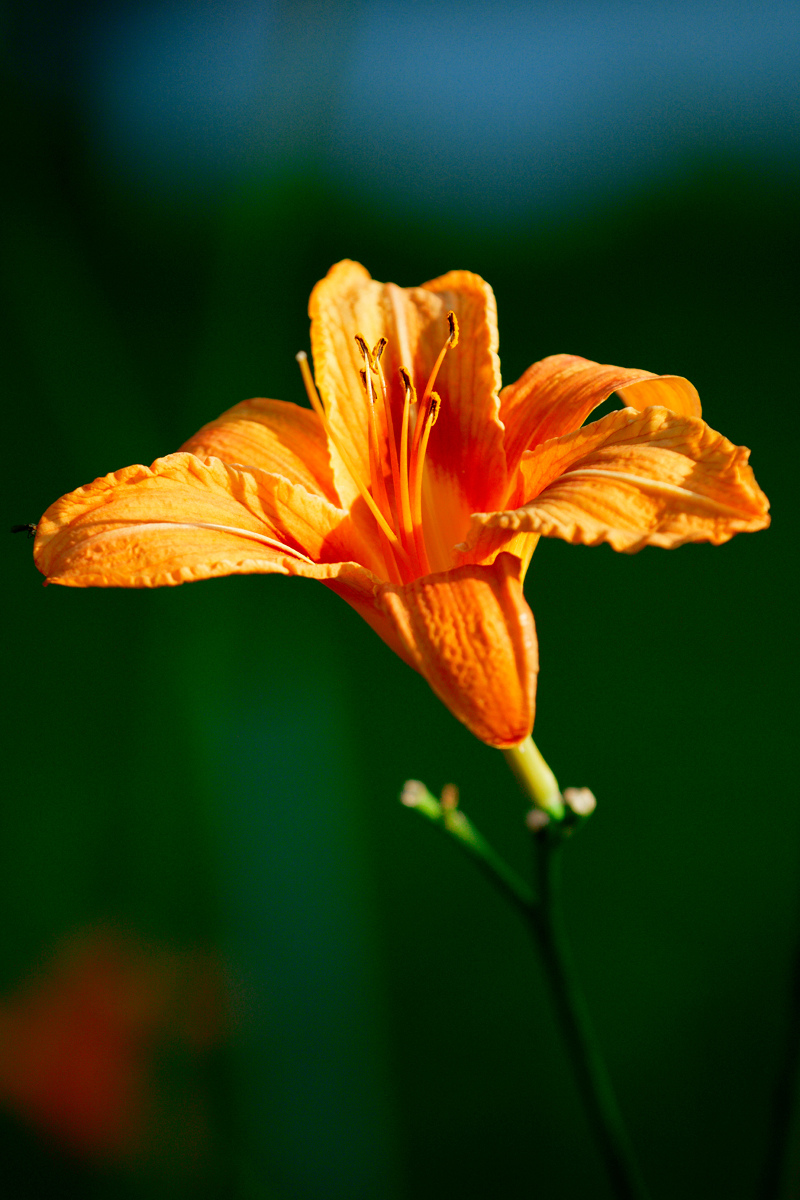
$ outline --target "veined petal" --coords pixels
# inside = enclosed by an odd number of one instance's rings
[[[469,512],[496,506],[504,495],[507,467],[503,444],[504,430],[501,422],[499,394],[501,382],[499,361],[496,302],[491,287],[478,276],[466,271],[453,271],[423,285],[422,292],[436,295],[440,306],[440,318],[420,327],[417,374],[422,374],[441,349],[448,310],[455,312],[460,332],[458,345],[445,358],[436,381],[436,389],[442,399],[436,430],[429,444],[428,461],[435,480],[447,482],[450,490],[462,496],[465,509]],[[417,289],[409,293],[410,303],[417,302]]]
[[[652,407],[641,413],[628,407],[575,432],[543,444],[525,455],[520,468],[530,500],[514,511],[475,515],[470,538],[470,546],[496,546],[497,529],[510,533],[524,530],[592,546],[606,540],[615,550],[635,551],[648,544],[670,548],[691,541],[725,542],[738,532],[759,530],[769,525],[768,504],[748,465],[749,450],[734,445],[697,418],[678,416],[664,408]]]
[[[364,363],[354,337],[359,333],[372,348],[386,332],[386,320],[382,304],[384,289],[360,264],[345,260],[334,266],[312,291],[309,303],[309,315],[311,319],[311,343],[316,383],[335,438],[363,480],[370,481],[368,400],[359,375]],[[349,506],[360,493],[336,445],[330,447],[332,468],[337,492],[343,505]]]
[[[404,586],[384,584],[370,592],[357,581],[356,585],[340,577],[328,584],[352,604],[394,650],[425,677],[435,693],[476,736],[490,745],[504,747],[516,746],[528,736],[533,726],[538,653],[533,617],[522,593],[519,558],[502,553],[490,567],[472,565],[424,577]]]
[[[100,479],[63,497],[48,509],[39,523],[34,550],[35,563],[50,581],[71,586],[159,586],[232,573],[273,572],[328,576],[331,564],[357,559],[361,546],[346,512],[280,477],[255,470],[243,471],[213,458],[204,463],[191,453],[179,453],[157,460],[151,467],[133,466]]]
[[[238,404],[202,428],[181,447],[182,451],[191,452],[200,458],[217,457],[228,463],[246,467],[253,467],[285,477],[292,483],[302,485],[308,492],[317,492],[333,503],[338,504],[331,471],[327,438],[319,418],[314,412],[294,404],[272,399],[254,398]]]
[[[500,382],[495,298],[488,284],[472,273],[455,270],[416,289],[375,282],[361,265],[346,260],[334,266],[313,291],[310,302],[311,340],[316,380],[334,434],[364,480],[369,480],[368,401],[359,375],[364,363],[354,338],[359,333],[372,348],[382,336],[388,339],[383,362],[395,430],[400,430],[404,393],[399,377],[399,367],[409,370],[420,397],[449,332],[447,312],[454,311],[460,330],[459,344],[445,355],[434,386],[442,401],[436,430],[428,445],[427,462],[434,479],[434,488],[456,490],[465,514],[500,502],[505,488],[505,460],[498,397]],[[336,448],[331,455],[337,491],[342,503],[349,506],[358,492]],[[385,416],[380,405],[376,405],[383,469],[389,471]]]
[[[589,414],[615,391],[622,393],[626,405],[642,411],[647,407],[657,405],[668,408],[678,415],[700,417],[701,409],[698,392],[686,378],[671,375],[659,376],[647,371],[599,364],[574,355],[558,354],[535,363],[516,382],[505,387],[500,394],[501,418],[505,426],[505,447],[509,476],[511,480],[524,451],[578,429]]]

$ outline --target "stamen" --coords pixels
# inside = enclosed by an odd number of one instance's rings
[[[424,409],[432,393],[433,386],[448,349],[457,344],[459,335],[458,324],[454,312],[448,311],[447,318],[450,332],[437,358],[424,390],[415,428],[411,452],[412,460],[417,456],[422,429],[422,423],[419,417],[419,412]]]
[[[388,521],[392,520],[383,475],[375,409],[375,399],[369,367],[367,364],[359,373],[367,396],[368,406],[369,437],[370,481],[373,495]],[[369,362],[366,344],[361,337],[356,336],[356,340],[365,355],[365,364]]]
[[[359,372],[366,393],[368,405],[370,481],[372,493],[381,511],[390,525],[393,521],[384,479],[375,407],[375,396],[372,384],[371,369],[371,357],[365,341],[360,335],[356,335],[355,340],[364,357],[365,367]],[[397,564],[392,551],[392,544],[385,546],[386,557],[397,571]]]
[[[400,453],[400,507],[401,527],[405,543],[410,550],[413,544],[413,528],[410,503],[408,439],[409,429],[410,409],[411,403],[416,402],[416,393],[408,371],[401,367],[399,371],[405,392],[401,430]]]
[[[375,363],[376,371],[386,423],[386,427],[389,450],[395,513],[398,520],[401,508],[400,491],[400,470],[390,400],[381,361],[382,356],[387,344],[387,339],[383,336],[376,345],[372,352]]]
[[[355,340],[363,356],[368,367],[373,370],[375,369],[375,364],[373,363],[372,354],[369,349],[365,340],[361,334],[355,334]]]
[[[412,521],[415,543],[421,566],[426,574],[430,572],[424,538],[422,519],[422,486],[424,462],[430,433],[437,419],[441,406],[441,400],[437,393],[432,392],[429,397],[428,407],[423,419],[417,422],[422,428],[416,456],[412,447],[411,478]]]
[[[390,528],[372,496],[360,477],[350,458],[334,433],[331,427],[316,389],[305,352],[301,351],[296,356],[310,403],[320,419],[327,436],[335,447],[361,495],[394,550],[407,563],[407,557],[394,531]]]
[[[437,358],[423,394],[423,403],[428,399],[432,391],[439,371],[448,349],[453,348],[457,345],[459,337],[459,327],[453,310],[447,312],[447,319],[449,327],[449,334]]]

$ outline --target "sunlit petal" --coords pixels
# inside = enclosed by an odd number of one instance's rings
[[[464,507],[470,512],[494,506],[502,500],[507,475],[499,397],[501,383],[498,344],[496,302],[491,288],[478,276],[466,271],[454,271],[423,285],[423,291],[435,294],[440,303],[443,317],[449,309],[455,313],[460,331],[458,347],[446,356],[437,379],[436,389],[443,399],[436,430],[428,451],[428,460],[435,480],[448,481],[450,491],[463,497]],[[418,352],[422,365],[431,360],[439,350],[445,323],[442,319],[420,328],[420,344]],[[411,294],[412,300],[417,294],[416,288]]]
[[[354,337],[358,332],[371,348],[385,334],[387,322],[383,303],[384,289],[360,264],[346,260],[335,265],[315,287],[310,297],[311,342],[316,382],[337,444],[331,447],[331,459],[337,492],[345,506],[352,503],[359,494],[350,470],[339,452],[340,446],[364,481],[370,480],[368,400],[359,376],[364,363]]]
[[[506,429],[505,448],[510,481],[525,450],[531,450],[545,441],[562,436],[579,428],[588,415],[614,392],[621,392],[626,405],[642,411],[648,406],[659,405],[685,416],[701,416],[701,408],[697,391],[689,381],[679,376],[659,376],[647,371],[599,364],[577,356],[561,354],[551,356],[532,365],[519,380],[503,389],[500,395],[501,417]]]
[[[519,559],[503,553],[491,567],[469,566],[422,578],[404,587],[385,585],[376,596],[376,608],[389,619],[394,637],[388,644],[402,648],[402,656],[424,676],[436,694],[477,737],[491,745],[502,747],[517,745],[528,736],[533,726],[538,653],[533,617],[522,593]]]
[[[282,476],[312,492],[317,492],[333,503],[338,504],[332,476],[327,439],[320,420],[313,411],[279,400],[256,398],[238,404],[202,428],[180,448],[201,458],[215,457],[231,464],[256,468]]]
[[[44,514],[38,528],[34,554],[39,569],[53,582],[75,586],[161,586],[220,575],[255,572],[312,573],[315,565],[355,559],[362,551],[348,514],[280,477],[236,469],[214,458],[204,463],[192,454],[180,453],[156,461],[151,468],[136,465],[102,478],[60,499]]]
[[[564,437],[546,443],[524,456],[521,468],[530,501],[513,511],[476,515],[470,541],[481,546],[480,530],[491,531],[485,545],[496,545],[497,532],[527,531],[592,545],[606,541],[616,550],[635,551],[647,544],[670,548],[691,541],[725,542],[738,532],[759,530],[769,525],[768,504],[748,465],[749,450],[734,445],[697,418],[681,417],[663,408],[648,408],[643,414],[628,408]]]

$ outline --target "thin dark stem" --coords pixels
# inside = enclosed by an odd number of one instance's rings
[[[458,844],[525,920],[541,952],[558,1015],[586,1111],[608,1169],[618,1200],[650,1200],[636,1162],[578,980],[565,930],[561,899],[560,872],[563,841],[581,820],[572,810],[565,813],[565,820],[553,820],[533,834],[539,887],[538,896],[489,844],[463,812],[436,800],[419,781],[408,781],[401,799]]]
[[[788,1016],[788,1031],[782,1060],[775,1086],[764,1169],[758,1194],[760,1200],[782,1200],[786,1169],[798,1105],[798,1082],[800,1078],[800,940],[795,950],[790,987],[790,1004]]]
[[[585,1108],[619,1200],[648,1200],[649,1194],[639,1170],[578,979],[565,928],[561,895],[561,857],[564,841],[559,830],[545,829],[534,835],[540,890],[538,904],[530,910],[529,923],[539,948],[555,1000],[556,1009]]]
[[[407,781],[401,799],[406,806],[412,808],[429,821],[450,839],[454,840],[473,861],[490,882],[526,919],[534,902],[534,894],[529,884],[511,868],[476,828],[461,809],[446,807],[432,796],[420,781]]]

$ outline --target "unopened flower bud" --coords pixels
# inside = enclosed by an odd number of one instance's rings
[[[578,816],[584,817],[590,815],[596,807],[596,798],[590,789],[585,788],[566,788],[563,793],[563,798],[567,806]]]

